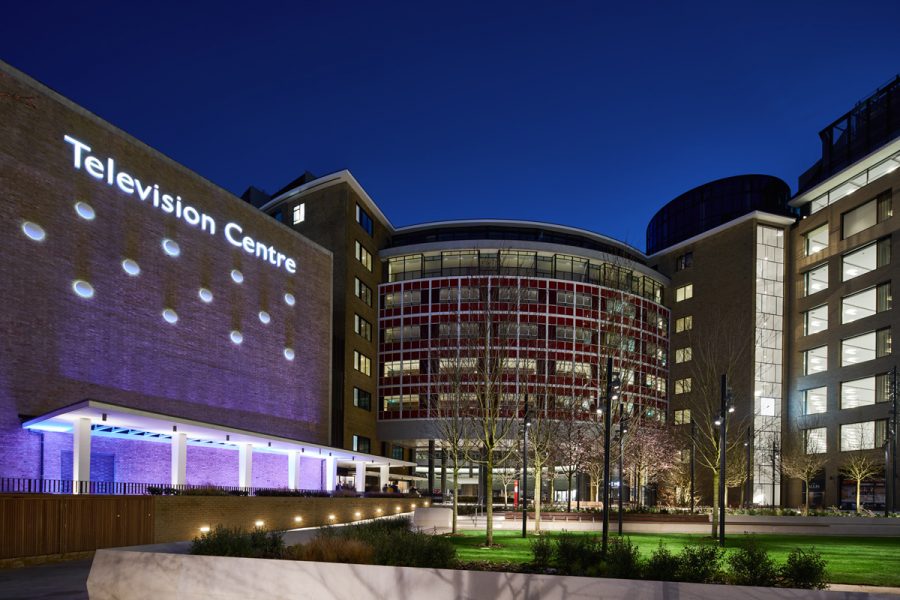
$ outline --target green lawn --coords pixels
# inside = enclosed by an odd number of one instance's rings
[[[826,559],[830,583],[862,584],[885,586],[900,586],[900,538],[861,538],[851,537],[757,534],[752,537],[768,551],[770,556],[779,564],[783,563],[790,551],[797,547],[805,548],[814,547]],[[523,563],[531,561],[530,540],[521,538],[521,532],[503,531],[495,532],[495,542],[500,548],[488,549],[479,547],[484,541],[484,532],[464,531],[461,536],[450,538],[456,546],[459,559],[465,561],[485,561]],[[662,535],[635,533],[627,536],[639,549],[645,559],[661,542],[676,554],[684,545],[691,543],[714,543],[707,535],[673,534]],[[746,537],[742,535],[730,535],[726,540],[726,546],[733,546]],[[598,531],[575,534],[599,535]]]

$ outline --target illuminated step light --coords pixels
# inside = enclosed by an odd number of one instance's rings
[[[271,320],[271,318],[268,312],[264,311],[260,311],[259,313],[259,317],[260,321],[264,324],[269,324]]]
[[[205,288],[199,288],[198,295],[201,300],[206,303],[211,303],[213,300],[213,294],[209,289]]]
[[[180,255],[180,248],[178,244],[173,240],[166,238],[162,239],[162,248],[169,256],[176,257]]]
[[[359,519],[361,516],[361,512],[358,511],[354,513],[355,517],[355,518]]]
[[[285,293],[284,296],[284,300],[286,304],[290,306],[294,306],[296,301],[295,297],[293,294],[289,293]]]
[[[333,514],[329,514],[331,515],[328,515],[328,519],[331,520],[335,520],[336,518],[337,517]]]
[[[244,281],[244,277],[241,271],[235,269],[231,270],[231,277],[234,282],[240,284]]]
[[[207,533],[210,531],[210,527],[208,526],[201,526],[199,529],[201,533]]]
[[[264,526],[264,521],[260,520],[256,520],[258,521],[255,521],[255,526],[258,528],[260,528]]]
[[[301,523],[303,519],[302,518],[301,516],[296,516],[295,515],[294,520],[297,523]]]
[[[124,259],[122,262],[122,267],[125,272],[131,276],[136,276],[140,274],[140,268],[137,262],[131,259]]]
[[[34,241],[43,241],[46,236],[44,229],[35,223],[27,221],[22,224],[22,231],[26,236]]]
[[[78,201],[74,206],[76,212],[78,216],[86,220],[94,220],[95,216],[95,211],[91,206],[84,202]]]
[[[81,280],[75,280],[72,285],[74,292],[79,296],[86,299],[91,299],[94,295],[94,288],[88,282]]]
[[[178,316],[176,312],[172,309],[167,308],[163,310],[162,315],[165,321],[171,324],[175,324],[178,320]]]
[[[233,343],[237,345],[241,344],[243,340],[243,335],[238,330],[233,330],[230,334],[230,338]]]
[[[294,360],[295,356],[295,352],[293,349],[289,348],[285,348],[283,352],[285,358],[290,361]]]

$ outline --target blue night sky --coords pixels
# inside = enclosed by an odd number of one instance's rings
[[[0,58],[237,195],[251,184],[273,192],[306,170],[321,175],[348,167],[396,226],[435,220],[489,217],[537,220],[580,226],[644,248],[645,224],[666,201],[697,185],[721,177],[754,172],[780,176],[796,191],[797,177],[819,154],[818,131],[900,71],[900,2],[635,2],[626,7],[596,2],[497,3],[299,2],[265,6],[261,3],[96,3],[7,2],[0,27]]]

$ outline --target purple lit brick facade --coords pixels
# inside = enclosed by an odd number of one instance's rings
[[[33,107],[11,98],[0,98],[0,277],[4,290],[0,318],[0,477],[67,478],[65,451],[71,451],[71,435],[22,430],[22,421],[87,399],[208,423],[327,445],[329,423],[332,266],[330,254],[233,196],[7,66],[0,63],[4,91],[32,98]],[[170,445],[93,436],[97,478],[113,476],[117,481],[167,481],[170,476]],[[215,231],[201,229],[138,198],[74,165],[72,144],[63,141],[67,134],[89,145],[98,159],[113,158],[117,169],[182,200],[215,221]],[[237,452],[188,446],[187,482],[236,485]],[[295,275],[229,242],[223,231],[229,222],[238,223],[244,234],[274,247],[297,262]],[[285,485],[287,468],[285,455],[254,453],[253,485]],[[79,297],[72,288],[75,280],[87,281],[93,288],[92,298]],[[23,229],[25,221],[39,225],[45,238],[31,240]],[[163,251],[163,238],[177,242],[180,252],[175,258]],[[141,271],[134,277],[123,270],[123,259],[135,260]],[[94,217],[88,220],[75,211],[76,202],[88,204]],[[178,314],[174,325],[162,318],[165,308]],[[213,292],[208,304],[197,295],[201,287]],[[232,280],[233,269],[244,275],[241,284]],[[234,330],[243,336],[239,345],[229,337]],[[286,347],[295,353],[292,361],[285,356]]]

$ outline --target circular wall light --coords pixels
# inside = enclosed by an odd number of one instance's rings
[[[178,314],[172,309],[168,308],[163,310],[162,315],[165,321],[171,324],[177,323],[178,319]]]
[[[78,216],[86,220],[94,220],[95,216],[95,211],[91,206],[84,202],[78,201],[74,206],[76,212]]]
[[[162,239],[162,247],[168,256],[176,257],[180,255],[180,248],[178,244],[173,240],[166,238]]]
[[[271,320],[271,318],[268,312],[264,311],[260,311],[259,313],[259,317],[260,321],[264,324],[269,324]]]
[[[239,284],[243,282],[244,281],[244,277],[241,271],[237,270],[238,269],[233,269],[231,272],[231,277],[234,282]]]
[[[72,285],[74,292],[79,296],[83,298],[89,299],[94,296],[94,288],[88,282],[81,280],[75,280]]]
[[[230,334],[230,338],[233,343],[237,345],[241,344],[243,340],[243,337],[240,331],[232,330]]]
[[[201,300],[206,303],[209,303],[213,301],[213,293],[209,289],[201,287],[198,292],[198,295]]]
[[[295,297],[293,294],[289,293],[285,293],[284,295],[284,299],[286,303],[290,306],[294,306],[296,301]]]
[[[136,276],[140,274],[140,268],[137,262],[132,259],[124,259],[122,262],[122,268],[128,275],[132,276]]]
[[[46,236],[44,229],[35,223],[27,221],[22,224],[22,231],[27,237],[35,241],[43,241]]]
[[[295,352],[293,349],[289,348],[285,348],[283,352],[285,358],[290,361],[294,360],[295,356]]]

